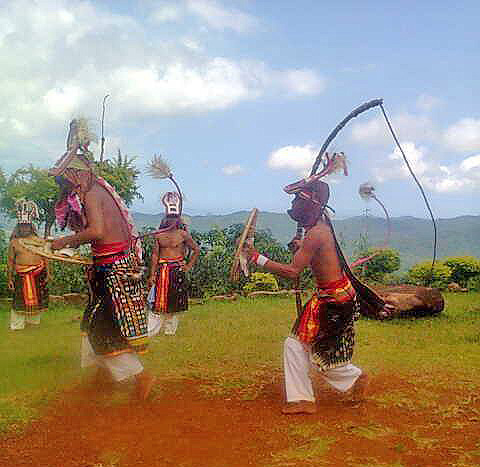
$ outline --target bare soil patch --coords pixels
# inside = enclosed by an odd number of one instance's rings
[[[278,374],[248,401],[241,389],[220,396],[215,389],[215,382],[201,381],[176,381],[160,382],[152,399],[145,403],[132,403],[129,399],[129,388],[96,389],[83,385],[60,394],[40,419],[32,422],[22,434],[10,434],[0,439],[0,467],[40,466],[45,467],[265,467],[352,466],[386,467],[473,466],[480,465],[480,397],[465,387],[444,386],[406,380],[396,375],[386,374],[373,376],[368,398],[360,407],[354,407],[317,381],[318,413],[314,415],[286,416],[279,413],[283,403],[282,374]]]

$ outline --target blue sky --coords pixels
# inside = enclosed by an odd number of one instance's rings
[[[479,61],[479,2],[357,2],[212,0],[142,1],[111,1],[7,0],[0,4],[0,100],[3,110],[0,116],[0,167],[10,172],[30,162],[47,168],[63,152],[69,118],[87,116],[98,135],[102,96],[109,93],[106,121],[106,151],[109,156],[121,151],[135,157],[142,170],[155,153],[164,154],[187,195],[185,211],[191,214],[226,213],[254,207],[275,212],[285,211],[291,201],[281,188],[306,174],[323,140],[335,125],[358,104],[382,96],[405,151],[425,188],[437,218],[479,213],[480,168]],[[360,116],[341,132],[330,148],[347,154],[351,175],[331,179],[332,204],[339,216],[360,215],[366,206],[357,194],[359,184],[369,180],[393,216],[412,215],[422,217],[427,215],[416,187],[408,177],[377,109]],[[134,205],[135,210],[154,213],[162,211],[159,199],[170,184],[143,176],[140,181],[145,200]],[[382,214],[372,205],[373,214]]]

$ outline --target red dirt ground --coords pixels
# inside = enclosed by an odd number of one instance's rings
[[[22,434],[10,434],[0,439],[0,467],[38,466],[43,467],[286,467],[315,466],[340,467],[407,467],[480,466],[480,397],[449,388],[435,388],[432,399],[418,394],[420,386],[391,375],[383,375],[372,378],[368,399],[358,408],[353,407],[323,386],[318,385],[318,413],[314,415],[285,416],[280,413],[283,398],[281,375],[276,375],[272,383],[264,387],[254,400],[243,400],[240,391],[221,398],[203,381],[164,382],[159,385],[151,401],[141,404],[128,402],[126,389],[117,389],[113,392],[99,392],[85,386],[75,388],[60,395],[40,419],[31,423]],[[327,448],[320,447],[322,440],[331,440]]]

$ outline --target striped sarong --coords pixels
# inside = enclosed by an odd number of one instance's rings
[[[90,300],[84,313],[81,328],[83,333],[87,335],[96,354],[113,356],[125,352],[134,352],[143,353],[146,349],[148,332],[147,331],[147,316],[144,308],[145,304],[143,286],[138,277],[137,256],[131,250],[127,255],[107,264],[94,264],[91,270],[89,279],[91,294]]]
[[[185,273],[183,270],[184,262],[183,256],[173,258],[159,258],[156,276],[154,305],[152,311],[157,314],[166,313],[172,313],[184,311],[188,310],[188,302],[187,283]]]
[[[312,361],[323,371],[350,363],[352,359],[354,346],[354,321],[358,312],[358,308],[355,291],[348,278],[344,277],[341,279],[319,287],[313,296],[305,305],[302,313],[297,319],[293,328],[292,333],[298,340],[311,346],[312,354]]]
[[[16,265],[15,270],[16,274],[15,279],[15,289],[13,298],[12,309],[18,313],[24,313],[28,315],[33,315],[48,310],[48,304],[47,273],[44,263],[37,265]]]

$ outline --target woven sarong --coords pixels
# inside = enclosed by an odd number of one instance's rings
[[[24,313],[28,315],[33,315],[48,310],[48,304],[47,273],[43,262],[42,264],[29,266],[17,265],[15,267],[16,274],[15,279],[15,289],[13,298],[12,309],[18,313]]]
[[[184,261],[183,257],[178,257],[174,258],[159,258],[156,276],[154,305],[152,311],[157,314],[166,313],[171,313],[185,311],[188,309],[188,302],[187,283],[185,273],[183,270]]]
[[[318,288],[310,300],[305,304],[302,314],[298,317],[291,333],[303,343],[311,345],[312,355],[312,361],[323,371],[350,363],[352,359],[354,346],[354,322],[358,309],[355,292],[348,278],[346,277],[339,280]]]
[[[125,352],[135,351],[140,353],[146,351],[147,337],[147,318],[144,308],[145,303],[142,282],[134,275],[138,275],[137,258],[134,252],[129,252],[126,256],[107,264],[94,264],[90,273],[90,281],[91,297],[84,314],[81,327],[82,331],[87,334],[90,342],[96,354],[103,355],[115,355]]]

